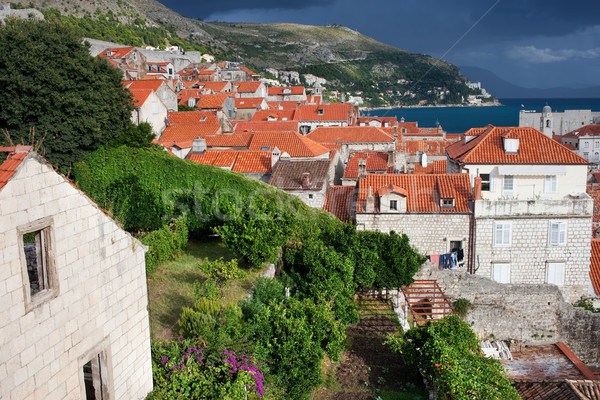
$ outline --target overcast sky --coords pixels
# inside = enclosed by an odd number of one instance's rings
[[[600,0],[357,0],[307,0],[301,1],[269,0],[241,1],[158,0],[183,15],[194,18],[201,17],[208,21],[249,22],[290,22],[315,25],[341,24],[396,47],[441,58],[459,66],[474,66],[487,69],[509,82],[525,87],[586,86],[600,85]]]

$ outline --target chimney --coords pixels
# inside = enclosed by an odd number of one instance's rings
[[[367,171],[366,170],[366,161],[365,159],[362,159],[358,160],[358,176],[365,175]]]
[[[371,186],[369,186],[367,199],[366,202],[366,207],[365,212],[369,213],[373,213],[375,212],[374,201],[374,196],[372,195],[372,191]]]
[[[276,147],[272,150],[271,157],[271,163],[272,169],[274,168],[275,164],[279,161],[281,154],[280,150]]]
[[[482,198],[482,193],[481,195],[482,189],[482,179],[480,176],[476,176],[474,180],[474,199],[477,200],[481,200]]]
[[[310,174],[309,172],[305,172],[302,176],[302,189],[310,189],[312,185],[311,186],[310,178]]]
[[[192,141],[192,152],[197,153],[201,153],[207,150],[207,147],[206,140],[202,138],[197,138]]]
[[[395,169],[394,167],[395,163],[395,155],[396,151],[395,150],[388,152],[388,167],[391,167]]]
[[[421,166],[424,168],[426,168],[428,164],[427,158],[427,154],[424,152],[422,152],[421,157]]]
[[[398,135],[398,130],[397,126],[394,126],[393,131],[393,137],[395,142],[397,141]]]

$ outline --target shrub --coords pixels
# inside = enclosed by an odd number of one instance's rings
[[[579,299],[574,305],[574,307],[579,307],[584,308],[584,309],[595,313],[600,312],[600,309],[595,308],[592,300],[590,299]]]
[[[180,316],[178,323],[181,335],[188,338],[195,337],[200,338],[210,345],[215,345],[220,342],[230,342],[245,339],[245,325],[242,319],[242,313],[240,307],[236,305],[229,305],[225,306],[219,301],[202,298],[197,300],[193,308],[184,307]]]
[[[436,322],[431,323],[425,328],[413,328],[405,333],[404,337],[396,336],[389,337],[387,342],[393,350],[400,352],[407,363],[418,367],[423,370],[428,380],[433,383],[440,399],[471,400],[475,398],[479,400],[516,400],[520,398],[504,371],[502,366],[498,360],[485,357],[480,349],[477,337],[470,327],[456,315],[450,315]]]
[[[453,306],[455,310],[458,314],[460,318],[464,318],[468,312],[472,305],[470,301],[464,298],[460,298],[453,302]]]
[[[199,264],[199,268],[212,280],[220,290],[222,295],[224,295],[223,291],[229,280],[240,277],[241,273],[240,269],[238,267],[238,260],[233,259],[227,262],[222,258],[210,262],[206,260],[202,263]]]
[[[139,240],[150,248],[146,254],[146,270],[148,275],[152,274],[158,264],[174,258],[187,244],[188,238],[188,230],[183,220],[177,220],[172,223],[148,234],[143,237]]]
[[[219,400],[224,399],[235,400],[247,398],[248,394],[253,398],[252,392],[257,396],[264,396],[264,377],[262,371],[262,364],[258,362],[240,346],[219,349],[206,345],[199,339],[185,339],[181,337],[177,340],[152,342],[152,357],[154,389],[147,399],[204,399]]]

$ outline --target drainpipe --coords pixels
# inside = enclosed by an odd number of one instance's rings
[[[471,207],[469,237],[469,255],[467,269],[470,274],[474,274],[476,270],[475,269],[475,253],[476,249],[475,240],[476,234],[475,211],[475,196],[471,203]],[[458,163],[460,170],[465,170],[468,175],[469,173],[469,182],[470,180],[470,172],[468,168],[466,168],[464,164]],[[477,189],[474,190],[477,191]],[[481,191],[478,192],[481,193]]]

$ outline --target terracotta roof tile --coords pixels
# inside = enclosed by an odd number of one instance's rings
[[[250,75],[252,76],[259,75],[257,74],[253,71],[246,67],[242,66],[238,68],[240,68],[240,70],[244,71]]]
[[[227,93],[217,93],[213,94],[204,95],[200,96],[200,97],[196,106],[201,109],[213,109],[222,108],[227,98],[231,95]]]
[[[298,109],[295,118],[300,121],[341,121],[351,123],[353,112],[354,114],[354,106],[349,103],[333,103],[329,104],[309,105],[301,105]]]
[[[551,380],[574,379],[585,379],[585,376],[555,344],[543,345],[527,346],[520,352],[512,352],[513,360],[500,360],[510,379],[534,381]]]
[[[132,90],[140,90],[140,89],[156,91],[164,84],[166,85],[165,81],[161,80],[138,80],[134,81],[130,81],[126,82],[126,87]]]
[[[599,136],[600,134],[600,124],[590,124],[574,130],[564,135],[564,137],[577,138],[577,137],[586,136]]]
[[[420,151],[424,152],[429,155],[436,156],[442,156],[446,154],[446,148],[451,142],[444,140],[403,140],[398,142],[397,146],[397,150],[404,152],[409,155],[416,155]]]
[[[428,163],[427,167],[423,167],[419,164],[415,164],[413,174],[447,174],[447,164],[446,160],[434,160],[433,163]]]
[[[255,92],[261,87],[262,83],[263,82],[257,81],[252,81],[248,82],[237,82],[233,85],[237,87],[236,91],[239,92]]]
[[[389,171],[388,162],[388,153],[368,152],[358,152],[351,155],[344,171],[344,178],[357,178],[359,169],[359,160],[366,160],[366,172],[374,173],[391,172],[394,171]]]
[[[274,86],[268,88],[268,94],[272,96],[277,95],[301,95],[305,94],[305,88],[302,86],[282,87],[278,87]],[[284,93],[284,90],[289,90],[289,93]]]
[[[177,125],[189,125],[212,124],[219,124],[218,119],[216,116],[216,112],[212,111],[182,111],[178,112],[168,112],[168,117],[170,126]]]
[[[153,92],[153,90],[147,89],[142,89],[138,90],[131,90],[131,92],[133,96],[133,104],[136,106],[140,107],[145,103],[148,98]]]
[[[584,400],[575,393],[572,388],[566,380],[561,381],[517,381],[513,384],[517,391],[521,399],[526,400]]]
[[[466,132],[464,136],[476,136],[466,143],[464,137],[459,141],[447,146],[447,153],[450,158],[468,164],[588,164],[588,161],[573,152],[536,129],[527,127],[497,127],[490,125],[484,128],[473,128]],[[519,136],[519,146],[518,153],[505,153],[503,148],[502,135],[508,129],[512,130]]]
[[[4,148],[0,147],[0,151],[11,151],[7,158],[0,166],[0,190],[4,187],[15,173],[18,167],[28,154],[28,151],[24,151],[28,147],[30,151],[31,147],[28,146],[19,146],[16,148]],[[22,151],[20,152],[14,152],[17,151]],[[17,150],[20,148],[22,150]]]
[[[204,90],[209,90],[215,93],[217,93],[221,92],[227,88],[228,86],[228,82],[226,81],[210,81],[206,82],[200,83]]]
[[[255,113],[252,118],[252,121],[290,121],[294,120],[295,108],[294,109],[282,110],[275,110],[271,109],[267,110],[260,110]],[[295,121],[297,126],[297,121]]]
[[[294,110],[298,107],[301,102],[295,101],[269,101],[267,103],[270,109],[275,110]]]
[[[328,188],[325,203],[323,209],[335,215],[339,219],[344,222],[349,222],[351,218],[353,197],[355,189],[355,186],[341,186],[333,185]]]
[[[590,276],[594,290],[596,295],[600,296],[600,239],[592,239],[591,250]]]
[[[241,109],[256,109],[260,107],[264,100],[264,98],[260,97],[253,97],[251,98],[236,98],[235,100],[235,104],[236,108]]]
[[[200,137],[203,138],[209,135],[215,135],[219,133],[221,129],[221,125],[200,124],[196,125],[172,125],[166,128],[159,139],[159,143],[167,146],[176,145],[181,148],[192,147],[192,141]]]
[[[219,135],[205,136],[207,147],[248,147],[253,136],[253,134],[221,134]]]
[[[315,157],[329,152],[329,149],[307,138],[296,132],[256,132],[253,136],[249,148],[251,150],[267,150],[272,151],[276,146],[282,153],[286,152],[292,157]]]
[[[389,193],[394,192],[402,195],[406,197],[408,197],[408,191],[404,188],[393,184],[389,184],[383,187],[382,187],[377,190],[376,194],[381,197],[384,196]]]
[[[280,161],[276,164],[271,178],[269,184],[284,190],[302,190],[302,175],[308,172],[310,175],[310,188],[306,190],[321,190],[327,183],[329,179],[329,172],[330,160],[315,160],[313,161]]]
[[[233,169],[234,172],[245,173],[271,173],[271,153],[267,151],[251,151],[247,150],[239,152],[235,163]]]
[[[100,56],[106,58],[120,58],[124,57],[130,52],[136,48],[134,47],[123,47],[121,48],[109,48],[102,51],[99,55]],[[109,56],[106,53],[110,52],[114,53]]]
[[[379,143],[383,142],[390,143],[394,141],[393,137],[388,134],[381,129],[376,127],[366,126],[362,127],[358,126],[350,126],[348,127],[319,127],[307,134],[306,137],[323,144],[352,143]]]
[[[244,121],[246,120],[236,123],[234,129],[235,133],[252,132],[268,132],[289,131],[298,132],[298,121]]]
[[[469,201],[472,199],[470,183],[468,174],[417,175],[397,174],[368,174],[366,178],[359,179],[359,189],[356,208],[357,212],[364,212],[369,187],[374,194],[381,188],[392,184],[407,190],[407,212],[421,213],[438,212],[460,212],[465,213],[470,211]],[[455,197],[455,208],[442,208],[440,204],[440,186],[445,193],[451,189]]]

